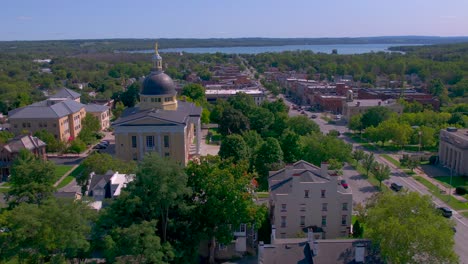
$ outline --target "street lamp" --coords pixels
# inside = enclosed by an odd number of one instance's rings
[[[420,131],[418,131],[419,139],[419,152],[421,152],[421,140],[422,132]]]

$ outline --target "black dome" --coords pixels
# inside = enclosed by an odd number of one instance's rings
[[[143,95],[176,95],[175,85],[172,79],[166,74],[162,72],[154,72],[147,76],[143,82],[143,87],[141,93]]]

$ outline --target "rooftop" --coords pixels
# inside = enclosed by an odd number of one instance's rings
[[[349,102],[345,103],[350,107],[353,107],[358,106],[358,102],[360,107],[368,107],[379,106],[379,102],[382,106],[389,105],[395,105],[397,102],[394,100],[385,100],[385,101],[378,99],[358,99],[360,100],[356,100]]]
[[[259,89],[208,89],[210,90],[206,90],[205,93],[207,95],[234,95],[238,93],[244,93],[249,95],[262,94],[264,92]]]
[[[30,135],[25,135],[23,136],[19,136],[12,139],[3,147],[6,150],[11,153],[17,153],[22,149],[32,150],[41,147],[46,146],[46,143],[36,137],[34,137]]]
[[[63,88],[60,90],[55,94],[49,97],[52,98],[65,98],[74,100],[78,98],[80,98],[81,95],[78,93],[71,90],[67,88]]]
[[[51,118],[60,118],[79,111],[84,107],[84,105],[73,100],[69,99],[62,101],[58,101],[51,99],[42,101],[23,107],[12,110],[9,113],[9,118],[12,119],[19,118],[17,119],[26,118],[32,119]]]

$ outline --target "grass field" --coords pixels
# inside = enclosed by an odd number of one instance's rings
[[[452,177],[452,182],[451,186],[457,188],[455,187],[462,186],[468,186],[468,177],[460,176],[456,176]],[[441,176],[439,177],[434,177],[434,179],[435,179],[442,183],[444,186],[449,187],[450,187],[450,176]]]
[[[384,158],[398,168],[401,168],[401,166],[400,162],[389,155],[387,154],[381,154],[380,156]]]
[[[55,168],[55,176],[57,180],[70,170],[71,170],[73,166],[71,165],[56,165]]]
[[[83,169],[84,169],[82,165],[79,165],[78,167],[73,170],[70,174],[61,181],[57,187],[59,189],[64,187],[70,183],[74,179],[82,173]],[[72,168],[73,166],[70,166],[70,170]]]
[[[433,195],[445,202],[451,207],[456,210],[468,210],[468,203],[465,203],[461,202],[452,196],[449,201],[449,195],[441,193],[439,188],[427,180],[419,176],[414,176],[415,181],[416,180],[422,184],[427,187],[432,194]]]

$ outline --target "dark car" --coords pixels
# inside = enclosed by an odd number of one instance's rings
[[[104,140],[99,143],[99,144],[107,146],[109,146],[109,141],[105,140]]]
[[[106,149],[107,147],[107,145],[99,143],[99,144],[96,145],[92,148],[95,149]]]
[[[341,180],[341,182],[340,182],[344,189],[345,187],[345,189],[349,188],[349,187],[348,183],[344,180]]]
[[[450,209],[446,207],[438,207],[437,209],[441,212],[442,216],[447,217],[445,218],[450,218],[452,216],[452,212],[451,209]]]
[[[313,114],[314,115],[311,115],[312,120],[313,119],[317,118],[317,115]]]
[[[391,184],[390,188],[397,192],[401,190],[403,187],[401,184],[395,183],[391,183]]]

